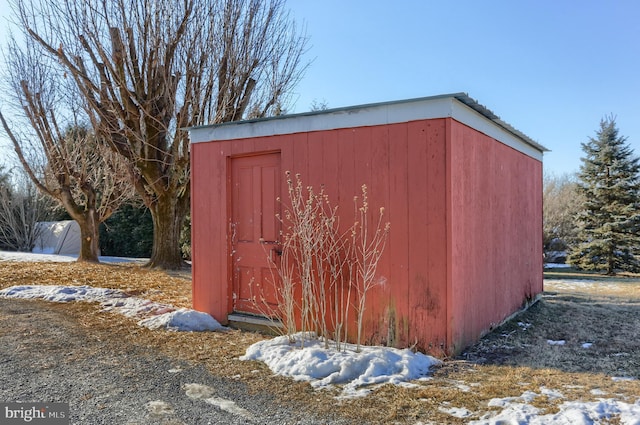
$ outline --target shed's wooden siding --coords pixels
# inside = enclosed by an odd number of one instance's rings
[[[452,353],[475,341],[480,334],[512,312],[527,298],[542,291],[541,208],[541,162],[517,151],[449,117],[400,123],[198,143],[192,144],[192,213],[193,299],[195,309],[208,312],[224,324],[232,310],[232,295],[229,232],[229,164],[231,156],[280,151],[282,169],[301,174],[304,183],[315,188],[324,187],[333,205],[339,205],[341,219],[344,226],[352,222],[354,195],[359,195],[361,184],[368,184],[370,208],[375,212],[384,205],[391,230],[385,253],[378,270],[380,284],[368,297],[364,334],[367,343],[406,347],[417,343],[417,347],[435,354]],[[282,199],[287,199],[284,173]]]
[[[211,313],[218,320],[225,323],[232,307],[230,287],[229,248],[227,234],[229,225],[227,170],[229,157],[259,152],[281,151],[282,170],[300,173],[305,184],[318,188],[323,185],[333,204],[338,205],[344,226],[353,221],[353,197],[360,194],[361,184],[367,184],[371,209],[375,215],[379,207],[384,206],[392,228],[383,260],[378,268],[381,285],[370,293],[365,324],[367,342],[406,346],[418,341],[430,341],[426,346],[444,347],[446,339],[446,286],[445,169],[445,118],[389,125],[354,128],[237,140],[192,144],[192,222],[193,288],[194,308]]]
[[[451,121],[450,156],[450,193],[451,293],[451,352],[460,350],[507,317],[542,291],[542,163],[455,121]]]

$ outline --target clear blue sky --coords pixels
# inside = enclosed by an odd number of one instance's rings
[[[502,0],[498,1],[396,0],[287,0],[294,19],[306,26],[311,41],[307,58],[313,62],[296,90],[292,112],[306,112],[314,100],[325,101],[331,108],[375,102],[396,100],[464,91],[512,125],[551,150],[545,157],[545,170],[557,173],[578,171],[582,152],[580,144],[596,133],[601,117],[615,114],[621,134],[626,136],[636,155],[640,155],[640,0]],[[6,0],[0,0],[0,37],[4,40],[4,24],[7,11]]]
[[[296,91],[295,112],[307,111],[314,99],[327,101],[330,108],[464,91],[513,126],[551,150],[544,158],[545,169],[555,173],[578,171],[582,152],[580,144],[595,134],[602,117],[614,114],[621,134],[626,136],[636,155],[640,155],[640,2],[635,0],[528,0],[477,1],[413,0],[380,1],[376,0],[289,0],[288,5],[296,20],[306,24],[311,46],[307,57],[314,60]]]

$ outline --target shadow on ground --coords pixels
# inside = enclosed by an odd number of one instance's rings
[[[480,342],[466,350],[459,358],[479,364],[518,366],[534,368],[552,368],[567,372],[582,372],[603,374],[615,377],[640,378],[640,295],[640,285],[615,293],[595,293],[591,288],[583,291],[549,291],[544,293],[542,298],[527,311],[489,333]]]

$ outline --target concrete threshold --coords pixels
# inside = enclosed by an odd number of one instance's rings
[[[243,330],[263,333],[271,335],[281,335],[284,331],[284,327],[280,321],[276,319],[271,319],[261,316],[239,313],[232,313],[228,315],[228,323],[229,327]]]

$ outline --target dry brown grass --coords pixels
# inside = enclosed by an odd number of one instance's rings
[[[128,263],[104,264],[96,264],[72,262],[68,263],[22,262],[0,262],[0,289],[10,286],[19,285],[67,285],[78,286],[85,285],[122,290],[132,295],[158,302],[171,304],[177,307],[191,307],[191,281],[190,272],[184,271],[168,273],[144,268],[139,265]]]
[[[253,392],[269,391],[285,404],[294,404],[318,413],[336,411],[354,423],[465,423],[492,409],[486,404],[493,397],[517,397],[527,390],[539,393],[542,387],[560,391],[566,398],[554,400],[542,395],[530,403],[550,414],[556,411],[558,404],[565,400],[595,401],[599,398],[618,398],[634,403],[640,393],[640,381],[613,381],[612,376],[640,377],[640,282],[608,278],[601,286],[586,285],[579,290],[561,285],[548,285],[546,295],[528,311],[488,335],[459,358],[446,361],[429,381],[419,382],[417,388],[381,387],[365,398],[350,400],[336,400],[337,391],[314,391],[309,385],[273,375],[263,363],[238,361],[249,345],[265,337],[258,334],[233,330],[225,333],[181,333],[150,330],[136,326],[132,320],[115,314],[102,313],[96,306],[87,304],[65,305],[81,326],[90,329],[97,338],[114,338],[114,343],[160,351],[175,358],[203,364],[216,375],[244,381]],[[188,272],[172,275],[131,265],[104,265],[28,263],[0,263],[0,287],[22,284],[58,284],[87,285],[122,289],[138,296],[186,307],[190,305],[191,284]],[[441,411],[442,407],[465,408],[476,414],[463,420]],[[547,339],[568,341],[564,346],[549,346]],[[582,342],[593,342],[592,348],[582,349]],[[591,394],[596,388],[606,395]]]

